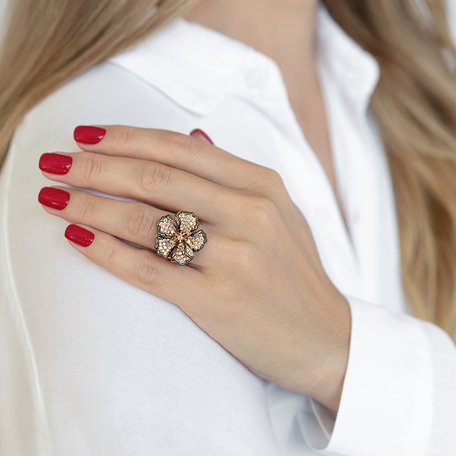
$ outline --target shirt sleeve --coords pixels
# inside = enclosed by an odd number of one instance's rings
[[[298,414],[299,427],[308,445],[316,452],[323,455],[358,456],[446,456],[456,453],[456,347],[448,334],[436,325],[405,314],[394,313],[386,309],[351,296],[346,296],[351,309],[352,325],[349,356],[339,409],[337,414],[309,396],[312,413]]]
[[[0,335],[0,344],[8,339],[9,345],[0,346],[0,455],[44,455],[87,456],[91,455],[136,456],[254,455],[275,456],[279,454],[264,397],[264,381],[250,371],[229,352],[194,323],[178,306],[118,278],[71,247],[63,234],[69,222],[62,218],[51,216],[38,204],[37,195],[42,187],[57,184],[43,176],[38,166],[42,152],[77,152],[71,132],[77,124],[124,124],[186,132],[202,125],[159,91],[125,70],[103,63],[80,75],[60,88],[29,111],[15,132],[0,178],[0,332],[6,324],[10,331]],[[131,199],[85,188],[87,192],[123,200]]]

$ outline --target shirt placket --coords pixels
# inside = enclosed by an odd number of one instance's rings
[[[311,229],[324,267],[330,277],[343,292],[354,293],[359,286],[358,280],[359,274],[355,250],[347,231],[329,180],[319,160],[307,141],[300,127],[290,103],[286,87],[280,69],[274,61],[252,49],[248,54],[244,70],[244,95],[261,109],[261,113],[268,118],[271,123],[270,135],[273,147],[277,150],[281,173],[290,196],[303,213]],[[341,277],[341,264],[343,273]]]

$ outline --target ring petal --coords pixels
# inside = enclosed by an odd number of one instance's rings
[[[191,259],[195,256],[194,255],[193,251],[188,244],[185,244],[185,249],[184,251],[187,256]]]
[[[162,236],[165,237],[170,237],[174,236],[177,232],[178,227],[176,223],[170,215],[165,215],[158,220],[157,225],[157,233]]]
[[[206,233],[202,230],[201,229],[197,231],[190,235],[186,241],[193,251],[197,251],[201,249],[207,241],[207,237]]]
[[[155,243],[155,245],[156,253],[164,258],[168,258],[169,255],[171,251],[174,247],[177,241],[173,238],[167,238],[159,236],[157,236]]]
[[[192,212],[188,211],[179,211],[176,215],[176,219],[181,232],[190,232],[198,228],[198,219],[196,215]]]
[[[184,265],[188,263],[191,259],[188,255],[185,254],[185,243],[181,241],[180,241],[177,246],[177,247],[173,252],[171,256],[171,261],[179,264],[180,265]]]

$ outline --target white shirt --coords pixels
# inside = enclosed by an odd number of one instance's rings
[[[17,129],[0,176],[0,334],[5,337],[0,342],[0,455],[36,454],[75,456],[98,454],[131,455],[305,456],[310,455],[378,456],[448,456],[456,453],[456,347],[446,333],[436,326],[408,315],[401,287],[398,239],[393,193],[384,152],[368,113],[368,103],[380,75],[376,61],[349,38],[321,7],[318,14],[318,65],[327,111],[337,179],[352,238],[347,233],[327,177],[302,132],[293,113],[281,73],[275,61],[243,43],[204,26],[180,18],[139,45],[79,75],[35,106]],[[36,200],[41,187],[55,184],[43,177],[37,166],[40,154],[52,151],[77,151],[71,133],[77,124],[121,124],[170,129],[188,134],[193,128],[202,128],[221,149],[279,171],[290,195],[308,220],[327,274],[348,300],[353,318],[348,364],[338,416],[308,396],[290,392],[253,375],[174,305],[118,279],[70,247],[63,235],[67,222],[44,211]]]

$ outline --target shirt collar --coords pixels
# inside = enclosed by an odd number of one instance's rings
[[[185,109],[197,114],[204,115],[215,110],[228,91],[237,91],[239,77],[244,77],[252,65],[252,53],[256,56],[255,62],[262,61],[265,67],[270,66],[276,73],[280,74],[277,63],[269,57],[244,43],[215,30],[180,17],[161,30],[136,46],[111,58],[110,61],[130,71],[154,86]],[[378,81],[379,67],[374,57],[360,47],[332,18],[326,9],[319,5],[317,17],[317,54],[319,67],[334,79],[341,90],[362,108],[366,107]]]
[[[342,92],[351,99],[355,107],[364,110],[368,105],[371,97],[378,83],[380,75],[380,68],[375,58],[366,51],[343,30],[324,7],[320,5],[318,13],[317,44],[318,64],[323,71],[331,76]]]

